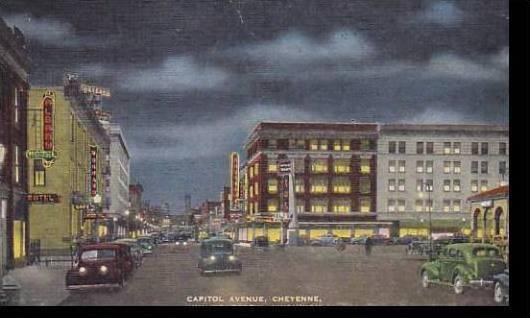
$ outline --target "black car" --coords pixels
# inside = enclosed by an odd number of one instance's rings
[[[269,242],[268,237],[264,236],[256,236],[251,244],[251,247],[256,248],[268,248],[269,246]]]
[[[208,273],[233,272],[240,275],[242,271],[242,263],[235,254],[232,240],[213,238],[201,242],[200,249],[200,255],[198,263],[198,267],[202,276]]]
[[[509,270],[507,269],[502,273],[498,274],[493,277],[494,281],[494,301],[497,303],[504,303],[508,304],[509,302]]]

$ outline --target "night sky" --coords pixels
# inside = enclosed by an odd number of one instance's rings
[[[32,66],[30,81],[31,86],[61,85],[63,72],[77,72],[82,79],[110,88],[113,96],[104,104],[124,130],[132,157],[132,180],[141,182],[151,203],[169,202],[172,210],[182,210],[184,193],[191,193],[193,206],[206,199],[218,200],[222,186],[229,183],[229,152],[241,150],[251,128],[260,120],[405,122],[426,123],[508,123],[508,0],[454,1],[431,0],[259,1],[255,0],[207,1],[203,0],[85,1],[42,1],[0,0],[0,14],[9,25],[15,25],[23,31],[28,41]]]

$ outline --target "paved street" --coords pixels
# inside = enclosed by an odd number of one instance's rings
[[[469,290],[457,297],[448,286],[435,286],[425,290],[421,287],[416,272],[423,260],[405,255],[403,246],[374,247],[372,256],[367,259],[361,246],[348,246],[343,253],[328,247],[302,247],[261,251],[239,246],[238,252],[243,263],[243,272],[240,276],[231,274],[201,277],[197,269],[197,248],[193,247],[188,250],[180,250],[172,246],[159,246],[154,254],[146,258],[143,266],[136,271],[124,289],[120,291],[96,291],[72,293],[61,305],[294,305],[490,305],[494,305],[491,290]],[[291,296],[307,296],[296,299]]]

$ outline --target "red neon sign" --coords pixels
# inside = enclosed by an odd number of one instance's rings
[[[90,167],[91,187],[91,196],[96,196],[97,192],[97,147],[93,146],[90,146]]]
[[[43,100],[43,115],[44,119],[43,128],[43,149],[46,151],[52,151],[54,147],[53,138],[53,102],[51,98],[48,97]]]

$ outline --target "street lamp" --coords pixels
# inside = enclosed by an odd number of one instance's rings
[[[429,247],[430,251],[429,256],[429,260],[432,260],[433,247],[432,240],[432,209],[433,203],[431,197],[431,193],[433,190],[433,185],[429,183],[425,182],[423,184],[428,195],[428,204],[427,206],[429,214],[428,213],[429,219],[429,232],[428,230],[429,236]]]
[[[101,204],[102,198],[100,194],[95,194],[97,195],[93,196],[92,200],[95,206],[95,230],[96,242],[98,243],[100,242],[99,233],[99,224],[98,215],[99,205]]]

